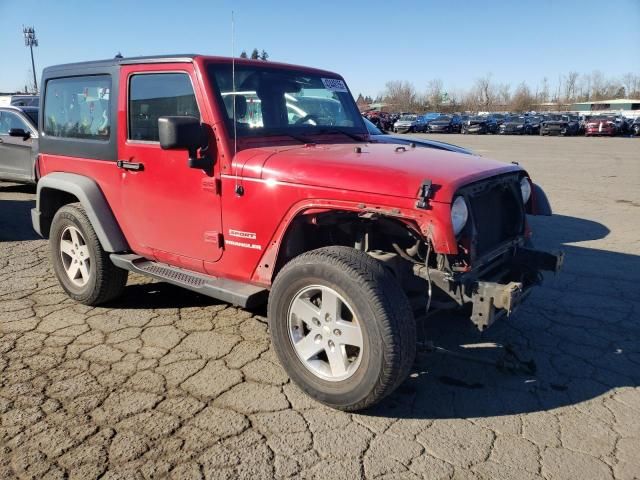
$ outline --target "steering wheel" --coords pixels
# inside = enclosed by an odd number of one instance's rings
[[[299,125],[304,123],[308,121],[309,120],[313,120],[317,123],[319,122],[319,118],[317,115],[313,114],[308,114],[295,121],[295,125]]]

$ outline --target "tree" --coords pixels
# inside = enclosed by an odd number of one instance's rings
[[[549,83],[547,77],[544,77],[542,81],[542,87],[539,98],[539,103],[546,103],[548,102],[550,97],[549,88]]]
[[[267,61],[269,57],[268,53],[264,50],[262,50],[260,54],[260,59],[264,61]]]
[[[535,102],[535,98],[533,97],[529,88],[525,82],[522,82],[516,89],[513,95],[511,106],[511,109],[518,112],[525,112],[531,110]]]
[[[605,96],[605,80],[604,76],[602,72],[598,70],[594,70],[591,75],[591,96],[593,100],[602,100]]]
[[[259,52],[257,48],[254,48],[251,54],[250,58],[253,60],[258,60],[260,57]]]
[[[441,79],[433,79],[428,82],[426,96],[426,102],[429,108],[439,112],[441,109],[443,97],[443,84]]]
[[[510,104],[511,103],[511,99],[510,84],[500,84],[498,88],[498,95],[500,103],[505,106]]]
[[[406,81],[390,81],[386,83],[383,95],[384,102],[391,104],[393,109],[397,111],[413,111],[417,106],[417,95],[414,86],[410,83]]]
[[[491,110],[495,102],[496,95],[494,86],[491,82],[491,74],[486,75],[486,76],[476,79],[474,86],[469,97],[469,101],[475,105],[475,110],[479,110],[481,109],[487,111]]]
[[[640,76],[630,72],[623,75],[622,82],[625,86],[626,94],[629,98],[636,98],[640,97]]]
[[[565,84],[565,100],[568,102],[575,100],[576,96],[577,81],[579,77],[578,72],[572,71],[567,74]]]
[[[248,58],[247,52],[244,50],[243,50],[240,55],[240,58],[244,58],[244,59]]]

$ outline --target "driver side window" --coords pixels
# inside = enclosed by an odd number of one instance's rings
[[[10,130],[14,128],[22,129],[26,132],[30,131],[29,127],[26,124],[19,116],[11,112],[2,111],[4,112],[0,112],[0,135],[8,135]]]

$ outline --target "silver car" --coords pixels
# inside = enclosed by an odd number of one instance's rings
[[[37,175],[35,164],[38,148],[38,131],[37,127],[38,107],[14,107],[0,107],[0,180],[6,180],[21,183],[36,183]]]

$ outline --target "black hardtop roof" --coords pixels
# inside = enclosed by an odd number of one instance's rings
[[[179,54],[148,56],[128,57],[116,57],[109,59],[81,62],[62,64],[46,67],[43,71],[43,76],[47,77],[62,73],[67,75],[71,73],[75,74],[84,70],[90,70],[114,68],[123,65],[128,65],[156,63],[192,63],[195,58],[199,57],[212,60],[223,61],[231,61],[232,57],[215,56],[196,54]],[[236,58],[236,64],[241,65],[260,64],[274,67],[299,68],[306,71],[332,75],[337,75],[336,73],[326,70],[309,67],[269,61]]]
[[[46,67],[43,72],[50,72],[70,69],[74,70],[86,68],[107,67],[132,64],[153,63],[189,63],[199,55],[193,54],[176,54],[172,55],[143,56],[133,57],[116,57],[109,59],[61,64]]]

